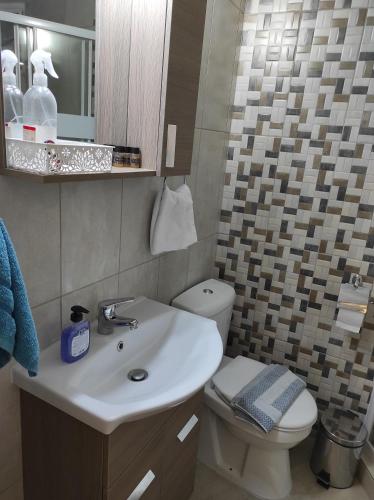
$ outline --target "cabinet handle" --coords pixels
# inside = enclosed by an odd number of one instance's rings
[[[128,500],[137,500],[141,498],[152,482],[155,478],[156,476],[150,469],[141,481],[133,491],[127,499]]]
[[[198,422],[198,419],[194,413],[192,416],[181,430],[177,436],[181,443],[182,442],[183,442]]]
[[[167,134],[166,157],[166,167],[169,168],[174,168],[175,164],[175,155],[176,143],[177,125],[170,124],[168,125]]]

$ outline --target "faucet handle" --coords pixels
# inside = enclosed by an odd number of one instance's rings
[[[126,297],[128,298],[111,299],[107,299],[99,302],[98,305],[98,310],[100,315],[100,312],[104,315],[106,319],[112,319],[114,316],[116,308],[122,305],[133,302],[137,299],[134,297]]]

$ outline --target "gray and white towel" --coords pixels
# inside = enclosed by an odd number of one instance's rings
[[[265,432],[270,432],[280,421],[282,417],[307,385],[283,365],[270,365],[258,371],[260,363],[253,361],[249,362],[244,358],[238,357],[217,374],[213,379],[214,388],[216,392],[233,410],[237,417],[256,424]],[[246,379],[251,381],[245,385],[233,395],[233,389],[238,383],[238,377],[232,378],[234,366],[229,367],[236,361],[237,366],[241,365],[241,369],[237,373],[245,374],[245,364],[250,368]],[[257,375],[253,376],[253,362],[256,369]],[[242,384],[244,375],[239,378]],[[225,376],[224,370],[229,369]]]

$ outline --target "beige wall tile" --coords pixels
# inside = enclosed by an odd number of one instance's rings
[[[17,403],[19,398],[19,392],[16,386],[11,383],[11,370],[14,363],[13,361],[7,364],[6,366],[0,369],[0,397],[1,401],[0,408],[0,418],[5,414],[9,412]],[[0,430],[1,433],[1,427]]]
[[[157,288],[159,268],[159,260],[157,257],[156,259],[121,273],[119,276],[119,295],[122,297],[143,295],[152,299],[157,299]]]
[[[33,308],[32,312],[39,340],[40,348],[44,349],[56,341],[60,337],[61,329],[61,303],[60,299],[56,299],[56,300],[49,302],[37,307]]]
[[[115,180],[108,181],[96,181],[68,183],[62,185],[61,198],[61,249],[62,271],[62,293],[65,294],[94,282],[101,280],[118,272],[119,268],[119,250],[121,223],[121,207],[122,183]]]
[[[232,87],[236,65],[236,60],[237,48],[239,40],[238,35],[240,25],[242,18],[242,14],[229,0],[215,0],[213,11],[210,51],[207,62],[206,89],[202,106],[203,110],[201,124],[201,128],[210,130],[229,131],[229,109],[231,102]]]
[[[213,271],[217,240],[215,236],[199,241],[189,249],[189,260],[187,278],[187,286],[189,287],[207,279],[213,277]]]
[[[196,176],[195,201],[195,217],[197,228],[198,238],[203,239],[213,235],[217,232],[222,196],[222,188],[224,176],[224,161],[228,136],[223,132],[202,130],[201,135],[198,162],[198,170]]]
[[[0,216],[5,222],[15,247],[27,288],[31,305],[34,306],[60,296],[60,234],[59,211],[59,185],[43,185],[12,178],[0,177]]]
[[[187,283],[188,250],[182,250],[165,254],[160,257],[160,262],[158,286],[158,300],[167,304],[179,294],[187,288]]]
[[[120,270],[122,271],[151,260],[155,257],[150,254],[149,239],[150,225],[154,202],[159,189],[163,186],[161,178],[145,178],[143,179],[135,179],[125,180],[123,187],[122,210],[121,251]]]
[[[63,296],[61,300],[62,320],[62,328],[64,328],[70,324],[71,307],[74,305],[80,305],[86,308],[90,311],[86,317],[92,321],[97,319],[97,308],[99,301],[118,296],[118,275],[113,276]]]

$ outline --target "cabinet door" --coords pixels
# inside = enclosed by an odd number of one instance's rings
[[[108,490],[104,490],[104,500],[137,500],[141,498],[143,500],[157,500],[161,499],[161,485],[162,461],[164,446],[163,441],[163,437],[161,434],[152,440],[140,454],[132,460],[130,465]]]
[[[96,39],[95,88],[97,142],[121,145],[126,145],[127,125],[128,91],[132,11],[133,0],[96,0],[97,40]]]
[[[186,175],[190,173],[198,92],[202,50],[206,11],[206,0],[170,0],[168,12],[168,26],[170,30],[169,47],[165,46],[165,54],[169,54],[165,61],[164,88],[164,116],[161,116],[161,145],[160,149],[161,175]]]
[[[178,407],[168,421],[165,427],[165,439],[164,437],[165,450],[163,463],[162,484],[162,492],[161,496],[163,500],[187,500],[193,491],[197,454],[203,393],[201,390],[199,393],[183,404]]]
[[[160,433],[163,426],[173,412],[173,408],[140,420],[125,423],[120,426],[105,438],[104,459],[104,487],[110,489],[114,483],[132,463],[137,456],[141,454],[148,444],[156,438]]]
[[[103,458],[103,444],[104,436],[99,432],[25,391],[21,391],[21,412],[24,498],[24,500],[101,500],[103,487],[102,480]]]
[[[163,68],[165,37],[165,29],[168,4],[168,0],[137,0],[133,2],[131,28],[131,36],[129,82],[127,143],[131,146],[140,146],[142,153],[142,164],[144,168],[156,169],[157,160],[160,120],[160,106],[163,76]]]

